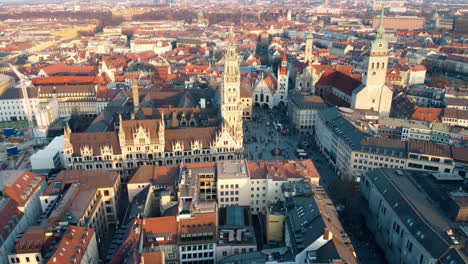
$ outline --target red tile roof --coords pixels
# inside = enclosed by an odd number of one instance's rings
[[[98,76],[54,76],[50,77],[41,77],[35,78],[31,80],[33,84],[37,86],[40,85],[71,85],[94,84],[98,84],[105,85],[106,83],[102,77]]]
[[[217,233],[216,235],[217,225],[217,213],[206,213],[204,214],[195,214],[193,217],[185,219],[180,219],[178,223],[178,231],[180,235],[185,234],[204,233],[208,232],[212,232],[213,236],[213,240],[216,241]]]
[[[442,108],[427,108],[415,106],[414,108],[414,112],[409,119],[416,120],[431,122],[441,123],[441,120]]]
[[[131,263],[135,264],[140,263],[138,250],[142,225],[142,218],[137,218],[133,220],[133,223],[130,228],[130,231],[125,241],[121,245],[117,251],[113,256],[111,261],[107,264],[116,264],[125,263],[129,264]],[[145,263],[154,263],[149,261]],[[126,261],[129,260],[131,261]]]
[[[13,183],[5,187],[4,194],[14,200],[21,207],[26,205],[32,195],[40,188],[42,183],[46,179],[42,176],[38,175],[31,172],[25,171],[19,172],[15,171],[15,173],[20,173],[19,175]]]
[[[0,235],[3,239],[1,240],[0,245],[2,247],[3,243],[10,234],[11,230],[13,230],[13,229],[20,220],[23,215],[23,213],[17,209],[18,205],[14,200],[6,198],[2,198],[2,202],[7,202],[4,206],[0,211],[0,216],[1,214],[0,221]],[[7,201],[3,199],[8,199]]]
[[[118,137],[115,132],[98,132],[94,133],[72,133],[70,137],[70,141],[73,147],[73,154],[81,156],[81,148],[85,146],[90,146],[93,151],[93,155],[100,155],[101,151],[101,147],[106,146],[111,146],[114,154],[121,154],[121,150]]]
[[[346,72],[331,70],[329,70],[324,73],[321,77],[316,84],[317,85],[328,85],[336,88],[340,90],[349,95],[352,95],[352,92],[362,84],[361,81],[357,80],[350,76],[351,74],[350,72]]]
[[[73,226],[69,226],[64,236],[58,245],[57,244],[56,250],[50,259],[48,263],[56,263],[60,264],[71,263],[80,263],[82,258],[91,242],[94,234],[94,229],[86,227]]]
[[[176,244],[178,236],[177,226],[177,220],[176,216],[166,216],[164,217],[145,218],[143,221],[144,237],[143,243],[145,248],[154,246],[171,245]],[[160,240],[157,238],[165,238]]]
[[[311,160],[305,160],[301,161],[292,162],[284,161],[254,161],[248,162],[248,166],[249,172],[251,179],[265,179],[268,177],[274,180],[281,181],[285,181],[290,178],[303,178],[307,179],[316,178],[320,178],[319,174]]]
[[[95,74],[96,70],[96,66],[84,66],[72,65],[68,65],[64,63],[56,63],[58,64],[49,65],[41,69],[48,75],[54,75],[59,74],[63,75],[68,74],[84,74],[91,75]]]

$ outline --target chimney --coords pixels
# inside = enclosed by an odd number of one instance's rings
[[[333,237],[333,233],[327,228],[325,228],[323,238],[325,240],[331,240]]]

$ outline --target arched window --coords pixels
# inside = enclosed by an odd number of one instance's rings
[[[383,65],[385,65],[384,61],[382,64],[382,70],[385,66]]]
[[[372,67],[370,68],[374,69],[374,63],[372,63]]]
[[[377,67],[375,68],[379,69],[379,62],[377,62]]]

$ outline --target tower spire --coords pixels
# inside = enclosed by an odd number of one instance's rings
[[[380,18],[380,23],[377,29],[376,35],[376,39],[383,39],[385,31],[384,26],[384,7],[382,7]]]

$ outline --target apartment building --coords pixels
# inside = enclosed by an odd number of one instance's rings
[[[248,162],[245,160],[240,160],[236,161],[221,161],[216,164],[218,200],[218,206],[222,208],[230,206],[250,206],[250,179],[248,167]]]
[[[450,181],[439,178],[438,174],[427,173],[398,169],[375,169],[364,174],[360,184],[361,193],[364,198],[363,205],[366,223],[384,252],[388,263],[466,263],[466,256],[463,251],[461,241],[465,241],[467,237],[465,233],[452,229],[467,216],[459,218],[461,210],[466,210],[466,204],[462,205],[466,200],[466,192],[458,190],[463,178],[454,178]]]
[[[9,88],[0,94],[0,122],[17,121],[23,121],[27,120],[27,108],[25,103],[25,99],[23,98],[22,89],[18,88]],[[38,89],[34,87],[27,89],[32,113],[37,113],[39,108],[38,93]]]
[[[243,120],[251,120],[252,118],[253,112],[252,106],[253,108],[252,84],[251,86],[250,82],[242,81],[241,83],[240,92],[240,96],[242,105],[243,113]]]
[[[177,226],[178,228],[177,220],[176,216],[166,216],[162,217],[148,218],[143,219],[143,249],[142,249],[144,253],[155,252],[160,252],[163,256],[165,261],[164,263],[170,264],[174,263],[179,263],[179,255],[177,243],[178,243],[179,236]]]
[[[217,257],[216,264],[222,259],[228,256],[257,251],[257,244],[251,215],[248,206],[229,206],[225,208],[221,208],[219,212],[219,235],[216,249],[217,251]]]
[[[468,110],[462,110],[454,108],[445,108],[442,115],[442,122],[449,125],[454,126],[467,127],[468,129]]]
[[[39,197],[46,187],[45,178],[30,172],[24,171],[13,171],[2,171],[0,174],[0,192],[3,194],[0,198],[0,224],[2,228],[0,232],[0,262],[4,263],[8,262],[7,257],[10,252],[14,249],[15,241],[17,235],[27,230],[30,225],[36,224],[41,214],[41,207]]]
[[[40,198],[43,213],[42,220],[47,219],[52,223],[64,222],[73,225],[83,226],[93,228],[97,234],[98,242],[112,226],[116,226],[119,222],[118,215],[120,187],[120,176],[115,172],[92,170],[64,170],[50,183]]]
[[[417,106],[422,107],[444,107],[444,98],[445,90],[437,88],[431,88],[424,85],[416,85],[418,86],[409,87],[406,94],[408,98],[413,99]]]
[[[92,228],[73,226],[65,226],[44,225],[42,226],[32,226],[23,234],[21,234],[15,242],[15,247],[13,251],[8,254],[8,264],[27,263],[37,264],[48,263],[68,263],[95,264],[99,262],[98,248],[96,234]]]
[[[297,93],[290,96],[288,107],[288,116],[290,117],[294,127],[299,134],[302,135],[313,134],[316,121],[316,117],[319,109],[322,109],[328,107],[321,97],[317,96],[309,96],[302,94]]]
[[[27,229],[29,225],[27,222],[25,217],[23,217],[23,213],[17,209],[17,203],[10,198],[4,197],[0,197],[0,213],[3,217],[0,217],[0,224],[2,227],[0,230],[0,259],[2,263],[7,263],[8,261],[7,257],[8,255],[14,247],[16,236],[23,232]]]
[[[13,170],[8,170],[0,173],[0,178],[3,181],[0,185],[0,189],[6,197],[9,197],[17,203],[17,209],[22,212],[24,217],[29,225],[36,223],[37,219],[41,212],[40,196],[45,189],[46,185],[45,177],[27,171]]]
[[[179,238],[178,242],[179,252],[179,259],[181,264],[188,263],[200,264],[205,263],[212,264],[216,263],[216,246],[218,238],[217,231],[218,233],[218,215],[216,211],[211,213],[195,213],[189,217],[179,218],[178,225]]]
[[[111,91],[107,86],[96,84],[68,85],[66,81],[64,85],[38,85],[38,94],[37,96],[39,105],[48,105],[52,100],[56,100],[58,104],[59,115],[62,117],[70,116],[75,114],[80,115],[95,116],[100,113],[111,100],[115,94],[115,91]],[[73,84],[73,79],[68,82]],[[65,79],[68,77],[60,77]],[[52,77],[44,77],[47,78],[54,78]],[[98,78],[96,77],[88,77],[91,78]]]
[[[457,146],[465,146],[468,142],[468,129],[443,123],[432,123],[424,121],[399,119],[393,118],[380,118],[378,122],[377,135],[379,137],[395,139],[403,141],[413,140],[430,142],[438,144],[445,144]]]
[[[78,226],[69,226],[64,236],[58,245],[56,250],[47,263],[49,264],[58,263],[68,263],[68,262],[84,264],[95,264],[99,263],[99,254],[96,233],[93,228]]]
[[[339,163],[345,164],[349,162],[350,156],[350,147],[359,145],[361,140],[367,135],[359,130],[341,115],[339,111],[335,108],[327,108],[319,111],[317,118],[315,129],[315,140],[320,151],[327,159],[329,163],[335,166]]]
[[[286,182],[305,180],[312,182],[318,183],[319,179],[319,175],[312,161],[310,160],[305,160],[303,161],[252,161],[248,163],[250,178],[250,206],[252,214],[265,213],[267,212],[270,205],[276,202],[284,199],[281,189],[282,184]]]
[[[13,250],[8,254],[8,260],[10,264],[22,263],[26,263],[39,264],[44,263],[46,255],[43,248],[46,244],[46,240],[45,235],[48,230],[48,227],[43,227],[33,226],[28,229],[20,238],[15,241],[15,246]]]
[[[443,173],[452,173],[455,166],[451,152],[451,147],[447,145],[436,144],[428,142],[411,140],[403,141],[393,139],[375,138],[358,130],[335,109],[332,108],[323,110],[319,114],[318,125],[316,131],[316,141],[321,152],[328,157],[330,163],[336,167],[339,176],[344,179],[352,181],[359,181],[362,173],[368,170],[382,167],[385,168],[405,168]],[[406,132],[402,132],[402,139],[404,134]]]

